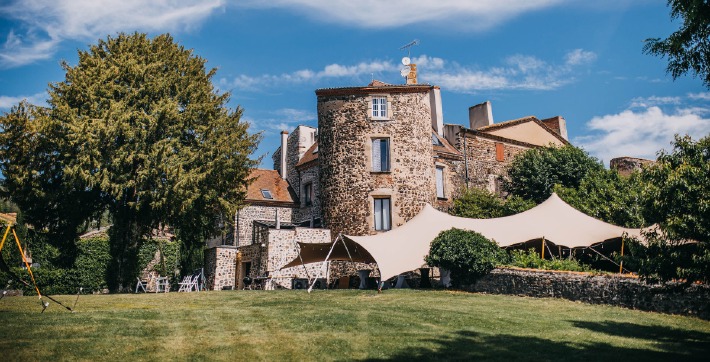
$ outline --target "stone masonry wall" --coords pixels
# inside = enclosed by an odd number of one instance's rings
[[[208,288],[212,290],[220,290],[233,287],[235,282],[235,269],[236,267],[235,260],[237,249],[234,247],[224,246],[207,249],[205,251],[205,270]]]
[[[391,197],[392,228],[399,226],[416,215],[426,203],[435,204],[435,186],[433,156],[431,140],[431,117],[428,92],[411,93],[391,93],[387,95],[390,106],[390,120],[373,120],[369,118],[371,96],[367,95],[318,96],[319,141],[319,161],[323,222],[331,230],[333,235],[340,233],[352,235],[374,235],[373,196]],[[390,172],[372,172],[371,142],[373,138],[390,138]]]
[[[604,304],[620,306],[628,308],[674,314],[692,315],[705,319],[710,319],[710,285],[694,285],[683,291],[670,291],[658,285],[647,284],[634,277],[614,275],[596,275],[584,273],[526,270],[520,269],[495,269],[468,289],[469,291],[537,297],[555,297],[595,304]]]
[[[282,222],[294,222],[293,218],[294,210],[291,208],[266,206],[248,205],[241,209],[238,213],[237,231],[238,241],[238,246],[250,245],[252,241],[253,220],[269,220],[274,221],[276,217],[276,210],[278,209],[279,220]]]
[[[299,211],[294,215],[294,221],[299,222],[311,220],[311,217],[316,218],[321,218],[321,206],[320,189],[319,168],[317,164],[306,168],[302,168],[298,170],[300,176],[302,189],[308,183],[312,183],[312,201],[311,205],[306,205],[304,196],[303,195],[303,189],[299,190],[301,207],[297,210]]]
[[[464,178],[465,184],[466,166],[468,169],[468,176],[469,178],[468,187],[475,187],[487,190],[494,193],[501,193],[498,178],[507,174],[507,168],[510,164],[515,156],[530,149],[526,147],[507,143],[503,143],[504,153],[504,160],[499,162],[496,158],[496,141],[468,134],[464,141],[460,131],[455,147],[464,154],[467,159],[466,164],[460,173],[460,177]]]

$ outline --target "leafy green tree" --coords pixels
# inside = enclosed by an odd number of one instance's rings
[[[453,200],[453,204],[449,211],[451,215],[470,218],[476,218],[481,219],[502,217],[512,215],[529,209],[535,206],[534,202],[515,196],[504,199],[484,189],[472,188],[468,188],[462,192],[460,196]]]
[[[558,184],[564,187],[578,188],[582,180],[589,172],[599,171],[603,170],[603,165],[595,158],[590,156],[581,149],[568,145],[561,147],[550,146],[532,149],[516,156],[508,168],[508,178],[504,183],[504,188],[514,195],[540,203],[548,198],[552,193],[554,186]]]
[[[577,188],[557,186],[554,190],[562,199],[576,209],[588,215],[612,224],[625,227],[639,228],[644,225],[642,210],[641,194],[644,184],[639,173],[634,173],[627,177],[621,176],[616,170],[599,170],[588,173],[581,181]]]
[[[130,285],[137,270],[137,253],[144,237],[148,237],[153,229],[167,223],[191,238],[183,241],[191,251],[213,232],[219,215],[232,215],[243,198],[249,170],[257,163],[249,158],[258,143],[258,136],[247,134],[248,124],[241,121],[242,109],[227,109],[228,93],[218,94],[210,81],[216,70],[205,70],[206,61],[174,42],[170,35],[161,35],[151,39],[144,34],[134,33],[108,37],[86,51],[80,51],[77,66],[62,65],[66,73],[65,80],[50,85],[48,109],[21,104],[1,119],[2,141],[12,140],[13,144],[0,149],[0,169],[7,178],[5,184],[11,197],[34,223],[35,219],[63,220],[65,210],[73,211],[71,221],[100,217],[100,212],[106,209],[111,214],[110,244],[111,260],[109,288],[114,291]],[[75,233],[79,222],[63,228]]]
[[[459,286],[470,284],[491,271],[497,265],[506,261],[507,253],[495,243],[479,233],[454,228],[442,232],[431,242],[429,254],[425,258],[426,264],[450,270],[452,281]]]
[[[661,151],[655,164],[645,170],[642,177],[647,184],[642,193],[642,199],[644,203],[643,214],[649,224],[658,224],[660,231],[648,238],[654,243],[643,257],[649,265],[665,265],[669,262],[673,267],[655,267],[649,268],[658,279],[665,280],[684,278],[691,282],[695,280],[710,281],[710,135],[695,142],[688,136],[676,136],[671,153]],[[690,250],[690,257],[687,252],[667,253],[668,248],[685,244],[688,240],[698,242],[690,246],[683,246],[684,251]]]
[[[671,19],[681,18],[683,23],[680,29],[672,34],[667,38],[662,40],[659,38],[647,39],[643,49],[644,53],[668,58],[667,72],[675,79],[689,72],[701,78],[704,85],[710,89],[710,2],[701,0],[668,0],[668,4],[671,8]]]

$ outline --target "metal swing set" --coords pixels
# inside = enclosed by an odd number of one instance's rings
[[[42,295],[38,287],[29,263],[23,250],[19,239],[15,230],[13,222],[8,222],[0,244],[0,253],[1,253],[7,239],[11,231],[18,249],[22,258],[24,264],[32,281],[35,290],[39,298],[42,309],[41,313],[43,313],[49,305],[49,302],[44,301],[43,298],[44,297],[60,305],[68,310],[68,311],[73,312],[72,308],[65,305],[48,295]],[[0,255],[0,268],[7,273],[14,279],[27,286],[30,287],[30,284],[20,278],[11,271],[1,254]]]

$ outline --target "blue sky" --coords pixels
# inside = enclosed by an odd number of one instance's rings
[[[441,86],[445,123],[468,124],[468,107],[490,99],[496,122],[532,115],[542,119],[558,115],[565,117],[571,142],[606,162],[616,156],[655,158],[656,151],[669,146],[674,134],[689,134],[696,139],[710,134],[710,91],[703,87],[700,80],[689,76],[674,81],[665,72],[666,59],[642,54],[643,39],[667,36],[680,25],[671,21],[665,1],[633,0],[538,0],[342,1],[291,0],[253,1],[201,0],[167,1],[116,0],[11,0],[0,4],[0,113],[24,98],[43,106],[48,83],[63,80],[60,60],[76,65],[78,49],[86,49],[101,38],[121,32],[171,33],[176,41],[208,60],[208,66],[219,69],[212,81],[220,92],[232,92],[230,107],[241,106],[253,132],[263,132],[263,140],[255,156],[266,156],[261,166],[270,167],[270,155],[278,146],[280,130],[292,130],[297,124],[317,125],[315,89],[367,85],[373,78],[393,84],[402,83],[400,58],[408,54],[399,48],[417,38],[420,44],[411,48],[411,57],[418,66],[420,82]]]

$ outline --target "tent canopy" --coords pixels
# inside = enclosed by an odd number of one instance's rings
[[[641,229],[628,229],[609,224],[589,216],[573,208],[553,193],[546,201],[529,210],[512,216],[490,219],[474,219],[451,216],[435,209],[427,203],[420,213],[405,224],[388,232],[366,236],[343,236],[346,241],[342,245],[352,249],[357,244],[369,254],[378,265],[382,279],[388,279],[401,273],[419,268],[425,265],[424,257],[428,254],[431,242],[442,231],[454,228],[475,231],[494,241],[502,248],[534,239],[544,238],[557,244],[569,247],[587,247],[606,240],[621,237],[625,234],[638,237]],[[323,261],[333,243],[323,245],[324,253],[320,254],[320,258],[307,249],[309,260]],[[293,263],[300,264],[300,260],[296,259]]]

